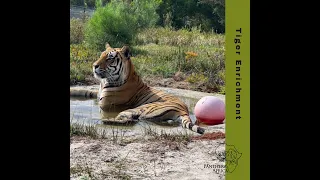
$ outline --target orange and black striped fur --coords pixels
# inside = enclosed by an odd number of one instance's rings
[[[182,127],[187,128],[195,132],[202,134],[204,133],[204,129],[192,123],[189,114],[188,107],[178,98],[158,90],[152,88],[143,83],[139,76],[135,72],[133,64],[130,59],[130,51],[128,45],[121,48],[112,48],[107,42],[106,46],[106,50],[102,52],[100,57],[97,61],[93,63],[93,68],[94,76],[101,80],[98,96],[99,100],[100,112],[106,114],[117,109],[120,113],[116,116],[115,121],[120,123],[124,123],[134,121],[145,120],[160,124],[174,124],[178,122]]]

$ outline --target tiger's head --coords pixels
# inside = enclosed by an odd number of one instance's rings
[[[117,87],[123,85],[127,80],[129,76],[131,68],[130,56],[131,54],[130,50],[128,46],[124,46],[121,48],[112,48],[107,42],[106,45],[106,50],[102,52],[99,59],[93,63],[93,69],[94,77],[101,80],[105,81],[106,84],[108,84],[108,87]]]

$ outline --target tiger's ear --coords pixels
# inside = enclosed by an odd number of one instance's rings
[[[131,53],[130,48],[127,46],[123,46],[121,50],[121,51],[125,56],[127,59],[130,59]]]
[[[105,45],[105,47],[106,49],[111,48],[110,44],[107,42]]]

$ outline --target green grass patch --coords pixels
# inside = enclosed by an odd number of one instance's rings
[[[94,125],[87,125],[80,123],[70,123],[70,134],[71,138],[73,136],[90,137],[94,139],[105,139],[106,137],[106,130],[100,130]]]
[[[130,45],[131,47],[133,57],[132,58],[136,70],[141,77],[150,77],[154,76],[166,78],[173,77],[178,71],[184,74],[188,82],[195,85],[203,85],[215,92],[218,92],[224,94],[225,78],[225,39],[224,35],[212,33],[204,33],[195,28],[191,30],[182,29],[176,31],[169,28],[150,28],[139,32]],[[99,57],[101,52],[89,48],[83,43],[81,44],[70,44],[70,84],[77,82],[86,82],[86,77],[90,76],[93,77],[92,70],[92,63]]]
[[[216,34],[212,32],[200,32],[200,29],[195,27],[190,30],[184,29],[174,30],[170,28],[166,28],[160,27],[162,28],[151,28],[145,29],[139,32],[134,40],[133,44],[139,45],[148,44],[152,43],[160,45],[179,46],[202,47],[209,46],[213,46],[219,48],[224,47],[225,40],[224,35],[220,34]]]
[[[205,33],[194,27],[192,30],[182,29],[176,31],[169,28],[150,28],[142,31],[138,34],[134,42],[136,44],[133,48],[133,62],[137,71],[142,77],[147,76],[160,76],[166,78],[172,77],[177,72],[183,72],[187,77],[187,81],[191,83],[204,85],[217,92],[224,93],[225,79],[225,40],[224,35],[212,33]]]
[[[100,52],[93,50],[89,48],[83,43],[81,44],[71,44],[70,47],[70,85],[75,84],[78,82],[85,82],[86,78],[86,77],[93,76],[92,69],[92,65],[94,61],[96,61],[100,54]]]

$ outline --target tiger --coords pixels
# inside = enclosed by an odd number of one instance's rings
[[[131,51],[128,45],[125,45],[121,48],[112,48],[109,43],[105,43],[105,51],[103,51],[98,59],[93,64],[93,71],[94,77],[100,81],[99,89],[97,97],[100,113],[104,115],[117,109],[119,112],[114,119],[115,122],[122,123],[144,121],[149,121],[158,124],[166,125],[179,124],[184,128],[200,134],[204,134],[205,130],[191,121],[188,108],[185,103],[178,98],[162,91],[151,87],[144,83],[135,70],[131,57]],[[93,95],[88,92],[88,97]]]

